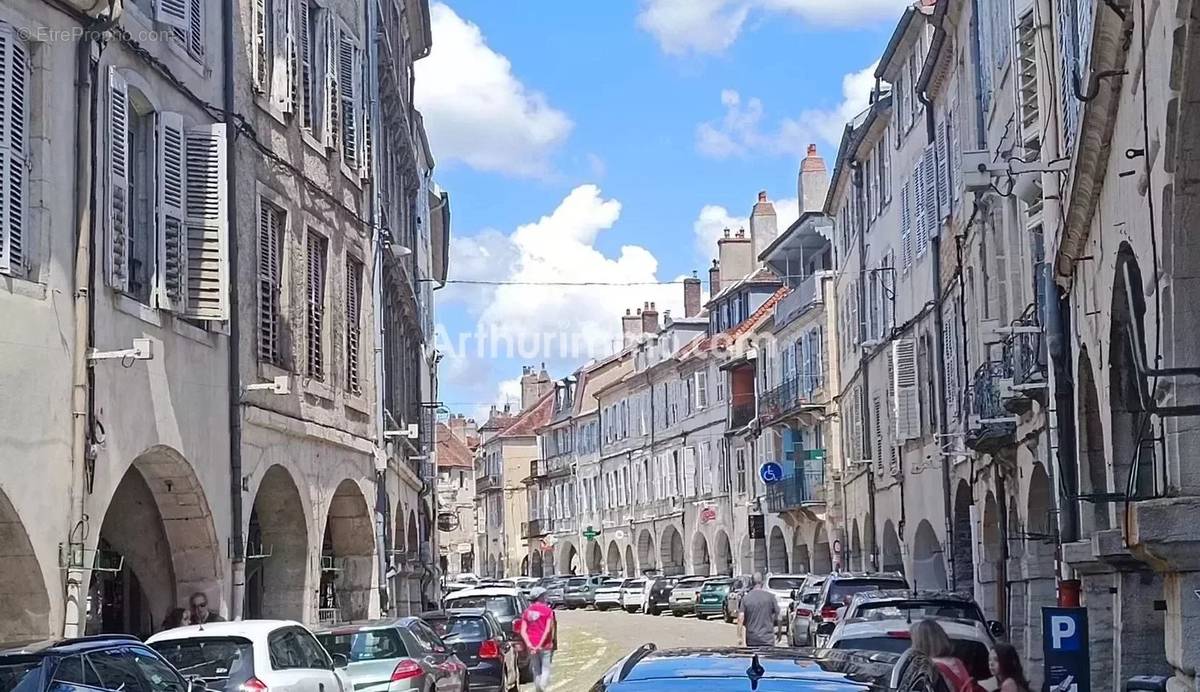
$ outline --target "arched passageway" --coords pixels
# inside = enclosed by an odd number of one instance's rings
[[[607,574],[614,576],[621,574],[622,568],[622,563],[621,552],[616,542],[612,540],[609,544],[607,551]]]
[[[1092,364],[1086,349],[1081,349],[1079,357],[1077,383],[1080,401],[1080,414],[1078,418],[1079,452],[1079,471],[1077,477],[1079,485],[1079,495],[1083,497],[1094,496],[1110,492],[1101,406]],[[1112,504],[1106,501],[1092,502],[1081,500],[1071,504],[1077,517],[1074,524],[1069,526],[1069,532],[1077,535],[1063,537],[1068,540],[1088,539],[1094,532],[1106,530],[1112,527],[1110,512]]]
[[[660,556],[663,573],[667,575],[675,575],[682,574],[684,570],[684,548],[681,534],[675,526],[669,524],[663,531],[660,541]]]
[[[520,576],[530,576],[530,556],[526,554],[522,559],[520,567]]]
[[[813,564],[813,572],[817,574],[828,574],[834,570],[834,561],[830,546],[828,533],[825,524],[822,522],[815,527],[814,531],[813,552],[812,556]]]
[[[966,480],[960,480],[956,487],[954,498],[954,512],[953,516],[954,548],[953,560],[955,571],[955,590],[960,593],[973,594],[975,581],[971,515],[971,506],[973,502],[972,490]]]
[[[543,568],[543,556],[539,545],[535,545],[530,556],[530,576],[537,577],[545,576]]]
[[[638,561],[642,572],[658,569],[657,560],[657,551],[653,535],[649,529],[644,529],[639,533],[638,540]]]
[[[300,621],[305,619],[304,607],[308,601],[308,528],[304,508],[299,491],[290,473],[282,465],[273,465],[263,476],[252,505],[246,542],[247,569],[243,617],[250,619],[286,619]]]
[[[631,546],[626,545],[624,553],[625,553],[625,563],[624,568],[626,577],[635,577],[638,573],[633,550]]]
[[[0,612],[6,614],[0,622],[0,641],[28,641],[48,639],[55,628],[50,624],[50,604],[44,578],[24,524],[6,495],[0,491]]]
[[[586,570],[588,574],[600,574],[603,570],[603,563],[602,550],[598,539],[592,539],[586,548],[588,556]],[[583,574],[583,570],[579,570],[578,574]]]
[[[1111,462],[1114,491],[1137,498],[1148,498],[1156,495],[1156,464],[1153,429],[1143,400],[1147,395],[1142,392],[1149,387],[1145,381],[1139,381],[1138,369],[1141,365],[1137,353],[1146,353],[1144,322],[1146,309],[1143,282],[1137,260],[1130,245],[1125,241],[1118,250],[1111,307],[1109,363],[1109,387],[1111,454],[1107,456]]]
[[[915,589],[938,590],[945,589],[947,585],[944,561],[943,550],[931,525],[928,520],[921,520],[914,535],[913,560],[913,566],[910,585]]]
[[[144,637],[156,630],[169,610],[187,603],[192,593],[204,593],[213,611],[219,610],[223,592],[221,581],[221,554],[207,499],[189,463],[174,450],[159,447],[148,451],[134,460],[115,489],[101,527],[89,592],[87,632],[92,633],[127,633]]]
[[[699,575],[708,575],[712,573],[712,567],[708,544],[707,540],[703,533],[697,531],[694,535],[692,542],[692,566],[691,573]]]
[[[573,543],[567,542],[561,544],[557,550],[558,554],[557,573],[561,575],[569,575],[583,573],[574,571],[578,566],[579,559],[577,551]]]
[[[905,573],[901,546],[895,526],[890,519],[884,522],[881,561],[883,571]]]
[[[373,524],[368,503],[357,483],[350,479],[344,479],[338,486],[330,503],[322,544],[320,589],[318,595],[318,619],[323,622],[363,620],[369,616],[374,567],[374,545]],[[415,517],[410,514],[408,530],[411,536],[415,535]]]
[[[768,542],[767,571],[773,573],[789,573],[791,569],[788,558],[787,547],[787,542],[784,536],[783,532],[779,526],[774,526],[770,532]]]
[[[723,530],[718,530],[715,537],[715,553],[714,570],[719,574],[729,576],[733,576],[733,557],[729,538],[727,533]]]

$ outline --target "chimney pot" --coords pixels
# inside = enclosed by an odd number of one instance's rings
[[[723,232],[725,238],[729,238],[731,233],[730,229],[729,228],[725,228]]]
[[[745,236],[745,229],[740,227],[736,234],[737,239],[738,238],[744,238]]]
[[[766,191],[759,191],[758,194],[758,201],[761,202],[766,202],[767,200],[767,195]]]
[[[651,310],[657,309],[656,308],[656,306],[655,302],[650,302],[650,306]]]
[[[817,147],[815,143],[810,143],[807,148],[807,155],[811,157],[816,155],[817,151]]]

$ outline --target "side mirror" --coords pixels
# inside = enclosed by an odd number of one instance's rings
[[[987,623],[987,627],[989,632],[993,638],[1003,638],[1006,634],[1006,629],[1002,622],[994,620],[989,620]]]
[[[338,653],[331,655],[333,669],[347,668],[349,664],[349,658],[344,654]]]
[[[186,678],[188,685],[189,692],[207,692],[207,686],[203,679],[198,676],[190,676]]]

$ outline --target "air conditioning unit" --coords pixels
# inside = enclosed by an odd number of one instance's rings
[[[64,4],[90,17],[100,17],[118,19],[124,11],[124,0],[63,0]]]

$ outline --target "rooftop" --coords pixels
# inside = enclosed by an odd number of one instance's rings
[[[468,446],[451,432],[448,426],[439,422],[437,425],[436,440],[437,467],[442,468],[456,468],[461,467],[472,468],[474,455]]]

